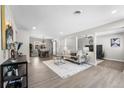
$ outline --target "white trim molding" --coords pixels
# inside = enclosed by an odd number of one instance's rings
[[[124,62],[124,60],[115,59],[109,58],[103,58],[106,60],[111,60],[115,61]]]

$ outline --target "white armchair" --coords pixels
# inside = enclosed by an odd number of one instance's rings
[[[80,49],[77,54],[78,60],[77,61],[78,63],[82,63],[87,62],[87,58],[88,54],[87,53],[83,53],[82,49],[81,51]]]

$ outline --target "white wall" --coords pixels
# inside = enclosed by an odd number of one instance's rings
[[[124,62],[124,32],[119,33],[113,34],[112,34],[100,36],[97,37],[96,44],[102,44],[103,45],[103,49],[105,54],[105,58],[110,59],[119,60]],[[120,47],[111,47],[111,39],[114,38],[120,38]]]
[[[89,45],[89,39],[85,37],[80,37],[82,38],[78,38],[78,49],[80,50],[84,49],[82,48],[86,46],[84,45]]]
[[[22,54],[25,55],[26,55],[28,62],[30,62],[29,53],[29,45],[30,41],[29,43],[30,33],[27,31],[18,31],[16,37],[17,35],[17,40],[18,42],[22,42],[23,44],[21,48],[20,47],[20,52],[24,53]]]
[[[2,50],[1,45],[1,5],[0,8],[0,64],[9,58],[8,50]],[[7,7],[6,5],[5,9],[6,13],[6,21],[7,19],[10,23],[11,22],[14,32],[13,35],[14,33],[14,42],[16,39],[16,28],[13,18],[11,14],[11,12],[8,5]]]
[[[66,39],[67,45],[67,49],[71,51],[72,52],[76,52],[76,37],[72,37],[74,36],[67,38]]]

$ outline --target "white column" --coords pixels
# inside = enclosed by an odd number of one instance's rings
[[[76,51],[78,51],[78,36],[76,36]]]
[[[67,49],[67,39],[65,37],[64,44],[64,49]]]
[[[94,39],[94,47],[95,59],[95,67],[98,63],[97,62],[96,55],[97,57],[96,53],[97,49],[96,51],[96,45],[97,37],[95,32]]]

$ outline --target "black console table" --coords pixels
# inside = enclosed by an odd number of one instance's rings
[[[1,88],[27,88],[28,86],[28,63],[26,59],[26,56],[22,55],[24,56],[17,57],[17,59],[13,61],[12,59],[9,59],[1,64],[0,69],[1,75],[0,79],[1,77],[1,82],[0,84]]]

